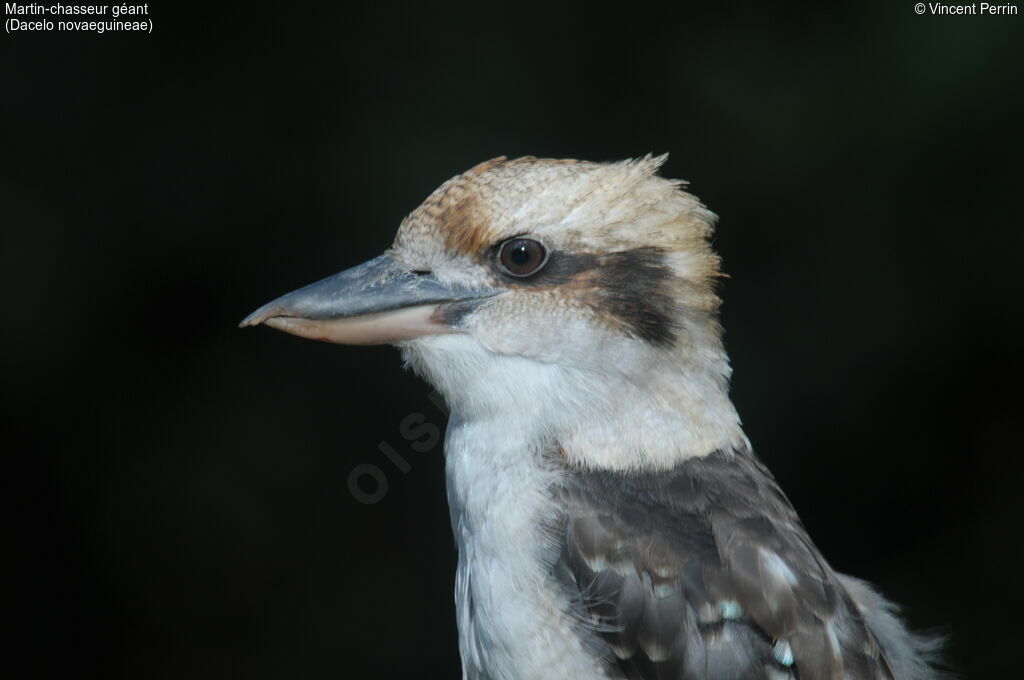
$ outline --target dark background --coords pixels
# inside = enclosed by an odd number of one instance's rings
[[[729,271],[723,313],[735,374],[733,394],[752,442],[775,472],[833,566],[871,580],[901,605],[914,626],[948,631],[950,664],[966,678],[1012,677],[1020,665],[1020,500],[1021,226],[1022,17],[917,17],[912,2],[858,3],[828,9],[764,3],[696,4],[682,1],[657,5],[482,5],[224,3],[192,15],[178,3],[151,3],[152,35],[4,34],[0,46],[3,362],[10,560],[5,613],[20,677],[179,678],[459,677],[452,588],[455,555],[448,525],[440,448],[414,453],[399,426],[416,412],[440,426],[445,418],[391,348],[348,348],[311,343],[265,329],[239,331],[237,320],[272,297],[369,258],[388,246],[400,219],[444,179],[501,153],[609,160],[668,150],[667,176],[685,178],[721,219],[716,244]],[[348,472],[360,462],[380,466],[390,483],[383,501],[362,505],[348,491]],[[377,448],[384,440],[412,465],[404,475]]]

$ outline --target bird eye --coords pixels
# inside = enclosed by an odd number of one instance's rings
[[[524,238],[513,238],[503,243],[500,248],[498,257],[500,265],[505,272],[516,277],[526,277],[541,269],[547,260],[547,251],[541,243],[535,240]]]

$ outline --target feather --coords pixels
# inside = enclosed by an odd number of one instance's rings
[[[563,518],[559,566],[575,575],[577,605],[598,614],[601,624],[588,633],[606,641],[614,653],[608,655],[610,671],[632,679],[790,678],[794,673],[804,680],[923,680],[936,677],[929,664],[931,646],[906,632],[886,603],[865,584],[836,574],[819,555],[794,511],[765,467],[749,452],[718,453],[685,461],[671,470],[648,474],[570,469],[554,493]]]

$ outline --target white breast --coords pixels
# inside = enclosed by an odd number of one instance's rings
[[[544,464],[539,451],[531,451],[515,422],[504,420],[466,422],[453,415],[448,428],[445,446],[448,490],[453,528],[459,551],[456,596],[461,655],[466,680],[524,680],[536,678],[606,678],[599,659],[582,642],[567,611],[568,601],[551,577],[549,567],[554,558],[554,545],[543,534],[543,523],[554,516],[548,491],[557,473]]]

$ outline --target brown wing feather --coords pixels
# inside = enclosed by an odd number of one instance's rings
[[[876,640],[840,580],[816,550],[796,514],[768,471],[751,453],[718,453],[654,474],[577,471],[567,477],[557,496],[564,511],[559,533],[562,549],[557,568],[578,602],[583,627],[608,645],[610,668],[623,677],[639,680],[736,678],[885,680],[894,677]]]

